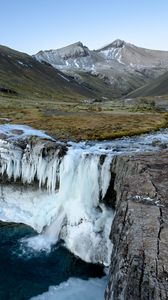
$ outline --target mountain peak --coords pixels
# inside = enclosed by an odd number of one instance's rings
[[[126,44],[124,40],[118,39],[117,39],[111,43],[111,47],[112,46],[115,48],[121,48]]]
[[[63,58],[66,59],[71,58],[75,58],[89,55],[89,49],[85,46],[84,46],[82,42],[78,41],[80,42],[77,42],[62,48],[56,50],[59,55]]]
[[[65,60],[70,59],[75,59],[81,57],[85,57],[90,55],[90,49],[89,51],[88,47],[84,46],[82,42],[79,41],[77,42],[64,47],[57,49],[42,51],[38,52],[35,56],[39,61],[42,60],[46,60],[46,58],[49,63],[50,59],[52,60],[54,59],[50,57],[53,57],[58,61],[61,59]]]
[[[81,41],[79,41],[70,45],[73,46],[78,46],[83,48],[84,47],[85,47]]]
[[[99,49],[98,52],[111,49],[112,48],[122,48],[125,44],[126,46],[126,42],[125,41],[120,39],[117,39],[115,40],[111,43]]]

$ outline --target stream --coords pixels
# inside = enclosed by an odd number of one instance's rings
[[[0,300],[19,300],[25,299],[62,300],[66,299],[73,300],[93,299],[102,300],[107,282],[106,270],[104,266],[109,267],[112,248],[109,236],[112,221],[114,217],[114,211],[104,205],[103,200],[106,195],[110,182],[111,173],[110,173],[113,157],[117,155],[135,155],[133,154],[160,150],[168,148],[168,130],[166,129],[154,133],[128,138],[117,139],[112,141],[94,142],[69,142],[65,144],[60,142],[59,147],[53,148],[55,141],[43,132],[21,125],[7,125],[0,125],[0,173],[1,177],[0,200]],[[22,141],[30,137],[35,135],[39,139],[35,145],[24,148],[20,146]],[[51,141],[51,145],[44,151],[46,141]],[[66,151],[62,155],[62,149],[65,145]]]

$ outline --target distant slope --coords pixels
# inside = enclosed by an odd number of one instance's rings
[[[70,140],[80,140],[109,139],[123,136],[139,134],[163,127],[167,126],[167,115],[157,112],[153,106],[149,110],[145,108],[139,109],[133,99],[132,107],[124,100],[118,98],[148,81],[159,73],[163,71],[159,66],[153,67],[133,67],[120,62],[120,56],[108,59],[102,57],[102,54],[95,51],[90,52],[86,47],[78,43],[60,51],[59,55],[65,64],[72,62],[76,68],[72,68],[68,65],[69,69],[61,69],[53,68],[50,63],[46,61],[40,62],[27,54],[21,53],[0,45],[0,125],[8,122],[16,124],[23,124],[46,131],[57,139]],[[85,70],[79,67],[79,63],[85,63]],[[116,42],[117,52],[122,43]],[[91,68],[87,66],[91,63]],[[129,109],[133,107],[133,111]]]
[[[134,90],[148,83],[155,78],[163,74],[168,68],[168,51],[160,51],[141,48],[121,40],[115,40],[114,42],[98,50],[91,50],[80,42],[68,46],[60,49],[41,51],[33,56],[39,61],[45,61],[66,74],[73,76],[77,82],[83,82],[83,84],[87,86],[91,85],[91,90],[93,81],[96,89],[98,85],[101,94],[104,89],[104,82],[108,88],[111,89],[112,97],[125,95]],[[102,88],[99,87],[103,84]],[[97,83],[98,79],[99,81],[97,86]]]
[[[154,50],[144,48],[140,47],[134,45],[118,39],[119,40],[116,40],[110,44],[98,50],[95,51],[99,53],[100,53],[103,57],[109,60],[113,59],[127,65],[131,65],[132,67],[137,66],[142,66],[146,67],[151,66],[149,67],[160,66],[167,67],[168,65],[168,51]]]
[[[159,96],[168,95],[168,72],[166,72],[166,73],[157,78],[151,82],[151,83],[144,86],[127,95],[127,97],[138,97],[155,96]]]
[[[93,97],[94,95],[91,91],[84,87],[78,84],[71,78],[62,73],[62,72],[55,69],[50,65],[45,63],[42,64],[27,54],[16,51],[4,46],[0,46],[0,93],[6,93],[15,96],[20,96],[30,98],[46,98],[60,100],[65,99],[74,99],[78,100],[82,98],[89,97]]]

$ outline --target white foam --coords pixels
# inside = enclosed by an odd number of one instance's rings
[[[33,129],[32,127],[26,125],[12,124],[2,124],[4,125],[0,125],[0,134],[3,133],[12,139],[18,139],[18,138],[22,139],[28,136],[35,136],[51,140],[52,138],[48,135],[43,132],[45,131]],[[20,132],[18,135],[17,130],[21,131]]]
[[[99,262],[108,265],[110,261],[110,257],[112,246],[109,237],[110,229],[113,216],[113,212],[107,209],[99,203],[100,199],[100,195],[105,194],[110,182],[110,168],[112,157],[107,157],[101,165],[100,155],[90,155],[81,149],[77,149],[69,148],[68,152],[63,158],[59,158],[57,150],[52,155],[43,157],[42,152],[43,147],[38,145],[33,148],[27,147],[23,154],[20,149],[9,143],[1,144],[1,148],[0,158],[2,167],[0,171],[7,174],[9,178],[20,179],[23,183],[27,183],[30,187],[23,192],[23,187],[14,185],[6,186],[1,186],[0,203],[0,219],[9,222],[20,222],[31,226],[41,234],[37,237],[31,238],[26,240],[27,245],[37,250],[44,249],[48,250],[59,238],[63,239],[67,248],[84,260],[88,262]],[[30,186],[36,179],[39,183],[39,190]],[[48,190],[41,190],[42,186],[46,186]],[[56,190],[58,180],[59,187]],[[106,229],[108,223],[108,232]]]
[[[57,286],[51,286],[48,291],[42,294],[35,297],[32,297],[31,300],[65,300],[69,299],[70,300],[92,300],[94,299],[99,300],[103,300],[104,298],[104,294],[105,288],[107,284],[107,278],[105,277],[101,279],[95,278],[97,279],[93,279],[85,280],[75,278],[71,278],[67,281]]]
[[[106,142],[92,143],[69,143],[67,153],[61,158],[57,148],[49,154],[43,155],[44,143],[38,143],[34,146],[27,145],[26,149],[22,149],[14,143],[9,141],[0,140],[0,174],[5,175],[11,180],[17,181],[21,181],[24,185],[19,184],[1,185],[0,192],[0,220],[9,222],[24,223],[34,228],[41,235],[26,240],[27,245],[37,250],[44,249],[49,250],[53,244],[57,242],[60,238],[64,240],[66,247],[71,251],[87,262],[102,263],[107,266],[110,261],[110,256],[112,247],[109,237],[110,229],[114,214],[101,203],[101,196],[104,197],[108,189],[111,177],[111,164],[114,155],[159,149],[159,146],[154,147],[153,142],[157,141],[168,144],[168,136],[167,129],[158,133],[146,135],[140,137],[126,138]],[[101,157],[102,154],[106,156]]]

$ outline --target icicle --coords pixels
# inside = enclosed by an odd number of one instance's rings
[[[112,161],[112,157],[113,156],[107,155],[101,169],[101,175],[100,173],[101,179],[100,178],[101,185],[102,197],[103,199],[109,186],[110,181],[111,177],[111,170],[110,170]]]
[[[71,146],[66,154],[61,159],[59,155],[59,149],[44,154],[44,148],[42,144],[37,145],[32,148],[28,146],[23,150],[9,143],[1,145],[0,150],[0,163],[1,167],[0,172],[15,180],[20,179],[23,183],[32,184],[37,180],[39,185],[39,190],[34,190],[30,188],[25,192],[16,189],[10,190],[14,187],[3,187],[3,193],[0,197],[0,218],[7,221],[20,222],[30,225],[40,233],[40,235],[27,240],[28,245],[36,249],[38,248],[49,249],[54,242],[55,244],[60,236],[65,241],[65,245],[73,252],[86,261],[101,262],[108,264],[109,252],[109,233],[106,228],[106,224],[111,223],[113,214],[105,209],[99,202],[100,193],[105,196],[110,180],[110,176],[111,156],[107,156],[100,165],[100,154],[89,154],[81,149],[75,149]]]

